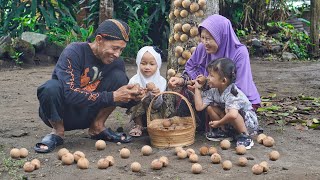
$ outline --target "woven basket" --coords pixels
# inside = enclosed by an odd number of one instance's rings
[[[166,91],[159,94],[153,98],[149,105],[147,112],[147,128],[150,139],[153,146],[160,148],[164,148],[182,146],[187,146],[193,144],[195,139],[195,128],[196,130],[195,117],[194,112],[190,103],[184,96],[178,93],[171,91]],[[151,120],[151,111],[153,103],[158,96],[163,94],[174,94],[180,96],[187,104],[191,114],[191,116],[187,117],[183,117],[175,116],[171,118],[161,119],[157,119]],[[163,127],[162,122],[168,119],[174,124],[169,127]]]

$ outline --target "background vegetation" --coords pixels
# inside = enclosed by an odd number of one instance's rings
[[[88,36],[92,33],[97,26],[99,17],[99,0],[0,0],[0,37],[9,34],[13,37],[18,37],[25,31],[39,32],[48,35],[50,40],[59,44],[64,45],[76,41],[85,41]],[[302,32],[295,31],[291,25],[284,22],[290,14],[294,14],[298,17],[310,7],[305,6],[300,8],[291,7],[287,5],[286,0],[275,1],[231,0],[220,0],[220,14],[229,18],[232,22],[239,35],[246,36],[251,33],[264,31],[271,26],[276,26],[280,28],[289,50],[294,53],[299,57],[305,59],[309,57],[308,48],[310,44],[309,36]],[[119,0],[114,2],[114,17],[120,19],[126,20],[131,28],[130,42],[122,55],[128,57],[134,57],[139,48],[145,45],[156,44],[163,50],[167,50],[167,41],[169,33],[169,25],[167,21],[167,16],[170,9],[171,0]],[[88,16],[80,21],[77,21],[77,15],[82,8],[88,12]],[[307,24],[311,22],[304,20]],[[287,37],[289,31],[290,37]]]

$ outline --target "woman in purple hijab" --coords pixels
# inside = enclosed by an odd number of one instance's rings
[[[206,67],[209,62],[223,57],[232,59],[236,63],[237,72],[236,83],[237,87],[243,91],[255,108],[259,107],[261,102],[259,94],[255,85],[253,81],[251,70],[249,54],[247,49],[245,45],[241,44],[233,29],[230,21],[226,18],[220,15],[216,14],[208,17],[199,25],[199,29],[201,41],[193,53],[191,57],[187,62],[185,66],[185,71],[189,78],[194,79],[199,75],[203,75],[207,76],[208,74],[206,70]],[[184,85],[185,79],[177,77],[172,77],[169,81],[169,86],[174,87],[180,86]]]

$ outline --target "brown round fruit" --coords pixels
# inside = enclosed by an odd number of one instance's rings
[[[239,157],[238,164],[239,162],[239,166],[243,166],[243,167],[247,165],[248,161],[246,157]]]
[[[206,5],[206,0],[198,0],[198,3],[200,7],[202,7]]]
[[[253,165],[252,170],[253,174],[259,175],[262,174],[263,170],[263,167],[258,164],[254,164],[256,165]]]
[[[236,153],[239,155],[244,155],[246,152],[246,147],[244,145],[240,145],[236,147]]]
[[[191,148],[189,148],[185,151],[187,152],[187,156],[190,157],[191,154],[195,154],[195,151]]]
[[[222,168],[225,170],[230,170],[232,167],[232,162],[228,160],[224,161],[222,164]]]
[[[263,139],[263,145],[267,147],[272,147],[274,144],[274,140],[271,136],[267,136],[267,137]]]
[[[184,150],[182,150],[178,152],[177,155],[180,159],[185,159],[187,156],[187,152]]]
[[[186,50],[182,52],[182,57],[185,59],[189,59],[191,56],[191,52],[188,50]]]
[[[169,160],[166,156],[162,156],[159,158],[159,162],[160,160],[163,164],[163,168],[164,167],[168,166],[169,162]]]
[[[269,166],[267,162],[266,161],[262,161],[259,165],[263,167],[263,172],[268,172],[269,170]]]
[[[177,7],[181,7],[182,3],[182,0],[175,0],[174,2],[174,6]]]
[[[34,159],[30,162],[34,165],[35,169],[39,169],[41,164],[39,160],[38,159]]]
[[[178,59],[178,63],[180,66],[184,66],[185,65],[187,60],[182,57],[179,57]]]
[[[73,153],[74,159],[76,163],[80,158],[84,157],[85,159],[85,154],[84,153],[80,151],[77,151]]]
[[[20,158],[20,150],[16,148],[14,148],[10,150],[10,154],[11,158],[18,159],[16,158]]]
[[[182,7],[186,8],[190,8],[189,7],[191,3],[191,1],[189,0],[183,0],[182,3]]]
[[[153,82],[150,82],[146,84],[146,87],[148,91],[153,91],[154,88],[155,90],[156,86]]]
[[[183,18],[187,17],[189,13],[188,12],[187,10],[183,10],[180,12],[180,16]]]
[[[64,154],[70,153],[69,152],[69,150],[65,148],[61,148],[58,152],[58,159],[60,160]]]
[[[219,152],[216,150],[218,149],[214,147],[210,147],[208,153],[211,157],[212,154]]]
[[[174,25],[174,32],[178,32],[182,30],[182,24],[180,23],[178,23]]]
[[[198,17],[203,17],[204,15],[204,14],[203,10],[197,10],[199,11],[195,12],[195,16]]]
[[[141,149],[141,151],[142,155],[147,156],[151,155],[152,151],[152,150],[151,146],[147,145],[144,145]]]
[[[193,13],[199,10],[199,4],[194,2],[192,3],[191,3],[190,7],[190,11]]]
[[[173,69],[168,69],[167,74],[169,75],[167,76],[173,77],[176,73],[177,72]]]
[[[211,155],[211,159],[212,163],[217,164],[219,164],[221,160],[221,156],[217,153],[215,153]]]
[[[183,51],[183,47],[179,46],[176,46],[175,49],[175,53],[179,54],[180,55],[181,55]]]
[[[180,37],[180,41],[183,42],[189,41],[188,40],[188,35],[186,34],[182,34]]]
[[[222,140],[220,143],[220,147],[224,150],[225,150],[229,149],[231,145],[230,141],[225,139],[226,140]]]
[[[34,163],[33,165],[31,162],[25,162],[23,166],[24,171],[27,172],[33,172],[35,169]]]
[[[259,134],[257,137],[257,141],[259,144],[263,144],[263,139],[267,137],[265,134]]]
[[[115,163],[114,157],[112,156],[107,156],[106,158],[109,162],[109,166],[113,166]]]
[[[190,154],[189,159],[189,161],[193,163],[197,163],[199,160],[199,158],[197,154],[193,153],[194,154]]]
[[[27,157],[29,152],[28,151],[26,148],[21,148],[20,150],[19,148],[20,154],[20,158],[24,158]]]
[[[106,142],[103,140],[98,140],[97,142],[96,140],[95,146],[97,150],[104,150],[106,147]]]
[[[196,50],[196,47],[192,47],[190,50],[191,54]]]
[[[174,33],[174,37],[173,35],[175,41],[180,41],[180,34],[178,33]]]
[[[88,169],[89,167],[89,163],[88,159],[87,159],[83,157],[81,157],[77,162],[77,167],[81,169]]]
[[[173,12],[170,12],[169,15],[169,19],[171,20],[175,19],[175,16]]]
[[[170,127],[172,125],[172,121],[169,119],[164,119],[162,122],[163,127]]]
[[[183,150],[183,148],[179,146],[177,147],[175,147],[175,152],[177,155],[179,151]]]
[[[190,33],[189,32],[191,28],[191,25],[187,23],[183,25],[182,26],[182,31],[186,33]]]
[[[101,169],[105,169],[109,167],[110,163],[106,158],[101,158],[103,159],[99,159],[97,163],[98,168]]]
[[[180,17],[180,10],[178,9],[174,9],[174,12],[173,13],[175,17]]]
[[[202,170],[202,166],[200,164],[196,163],[192,165],[191,170],[193,174],[200,174]]]
[[[199,33],[198,28],[194,26],[194,28],[193,26],[190,30],[190,36],[193,37],[197,36]]]
[[[130,150],[126,148],[122,148],[120,151],[120,154],[121,158],[125,159],[129,158],[130,154]]]
[[[208,154],[209,150],[209,148],[205,146],[202,146],[199,151],[200,151],[200,155],[205,156]]]
[[[62,160],[62,164],[65,165],[70,165],[74,162],[74,158],[73,154],[69,153],[67,153],[63,155],[61,159]]]
[[[269,154],[269,159],[273,161],[275,161],[279,159],[280,155],[278,151],[271,151]]]
[[[140,172],[141,170],[141,164],[137,162],[134,162],[131,164],[131,168],[132,172]]]
[[[151,164],[151,168],[155,170],[158,170],[162,168],[163,164],[159,159],[156,159],[152,161]]]

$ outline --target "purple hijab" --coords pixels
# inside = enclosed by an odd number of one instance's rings
[[[206,76],[208,75],[206,68],[208,62],[216,59],[224,57],[229,58],[235,62],[237,70],[237,74],[236,83],[237,87],[244,92],[252,104],[261,104],[260,96],[255,85],[253,81],[251,70],[249,54],[247,49],[245,45],[241,44],[235,33],[229,20],[221,15],[216,14],[210,16],[203,21],[199,26],[199,33],[202,27],[208,30],[215,40],[218,46],[218,51],[214,54],[208,54],[206,51],[203,43],[199,44],[189,60],[186,62],[185,70],[189,76],[194,80],[198,75],[202,74]]]

